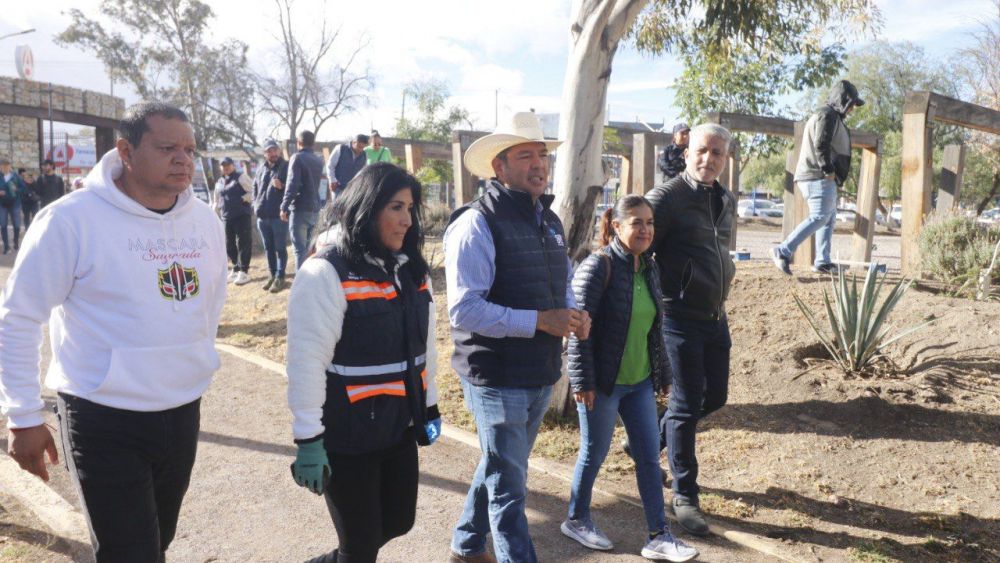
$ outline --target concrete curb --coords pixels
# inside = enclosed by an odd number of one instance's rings
[[[12,496],[23,506],[30,510],[54,535],[66,540],[72,550],[70,554],[74,561],[93,562],[93,552],[91,548],[89,530],[85,517],[72,505],[64,499],[39,478],[21,469],[15,461],[4,453],[0,458],[0,483],[4,483],[4,492]]]
[[[713,533],[740,546],[756,551],[778,560],[790,563],[801,563],[801,559],[790,553],[779,543],[767,538],[723,526],[709,518]],[[245,349],[226,344],[217,343],[215,348],[285,377],[285,369],[283,365],[255,354]],[[532,455],[529,459],[529,468],[570,483],[574,468],[570,465]],[[445,422],[442,426],[442,435],[479,451],[480,445],[477,435]],[[634,497],[627,496],[594,487],[594,492],[633,506],[642,508],[641,501]]]

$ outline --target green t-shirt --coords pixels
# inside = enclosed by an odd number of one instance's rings
[[[633,275],[632,311],[621,363],[615,384],[626,385],[632,385],[642,382],[650,375],[651,369],[648,350],[648,333],[652,328],[656,313],[656,308],[645,278],[645,264]]]
[[[367,160],[367,164],[373,164],[379,162],[392,162],[390,150],[384,146],[377,150],[372,147],[366,147],[364,151]]]

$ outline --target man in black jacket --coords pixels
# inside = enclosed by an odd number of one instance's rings
[[[688,147],[690,131],[690,127],[685,123],[682,122],[675,125],[672,130],[673,140],[672,144],[666,146],[661,152],[658,161],[658,166],[663,174],[663,181],[673,178],[684,171],[686,166],[684,154]]]
[[[736,269],[729,255],[729,244],[736,215],[735,197],[717,181],[728,158],[731,133],[720,125],[704,124],[691,129],[685,172],[655,187],[647,196],[654,209],[655,233],[652,246],[661,274],[665,316],[663,324],[666,352],[671,368],[672,388],[667,410],[661,421],[661,431],[669,453],[670,470],[674,477],[672,508],[681,527],[694,535],[707,535],[709,530],[699,509],[695,441],[698,421],[725,404],[727,397],[731,341],[724,304]]]
[[[55,174],[54,167],[54,162],[50,159],[45,159],[42,164],[42,174],[36,181],[36,190],[40,198],[40,206],[44,207],[66,194],[65,184],[61,176]]]

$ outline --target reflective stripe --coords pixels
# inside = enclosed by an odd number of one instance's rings
[[[366,366],[347,366],[331,363],[328,369],[330,372],[345,376],[369,376],[391,374],[406,371],[407,365],[405,361],[396,363]],[[414,362],[417,366],[426,362],[426,355],[423,354],[415,358]]]
[[[372,281],[344,281],[342,285],[347,301],[365,299],[380,298],[388,300],[395,299],[397,296],[396,290],[392,284],[388,282],[376,283]]]
[[[381,384],[346,386],[349,402],[353,403],[366,398],[378,395],[406,396],[405,384],[401,381],[396,381]]]

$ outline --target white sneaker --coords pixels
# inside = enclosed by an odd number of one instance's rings
[[[664,560],[674,562],[683,562],[691,560],[698,556],[699,552],[695,549],[674,538],[668,530],[664,530],[648,542],[642,549],[641,554],[644,558],[655,560]]]
[[[247,273],[240,271],[236,275],[233,281],[234,285],[243,285],[249,282],[250,278]]]
[[[237,276],[237,271],[233,270],[228,274],[227,281],[231,283],[232,282],[234,282]]]
[[[612,542],[592,523],[588,523],[578,520],[568,519],[561,524],[560,528],[563,534],[573,539],[588,548],[596,550],[610,550],[614,547]]]

